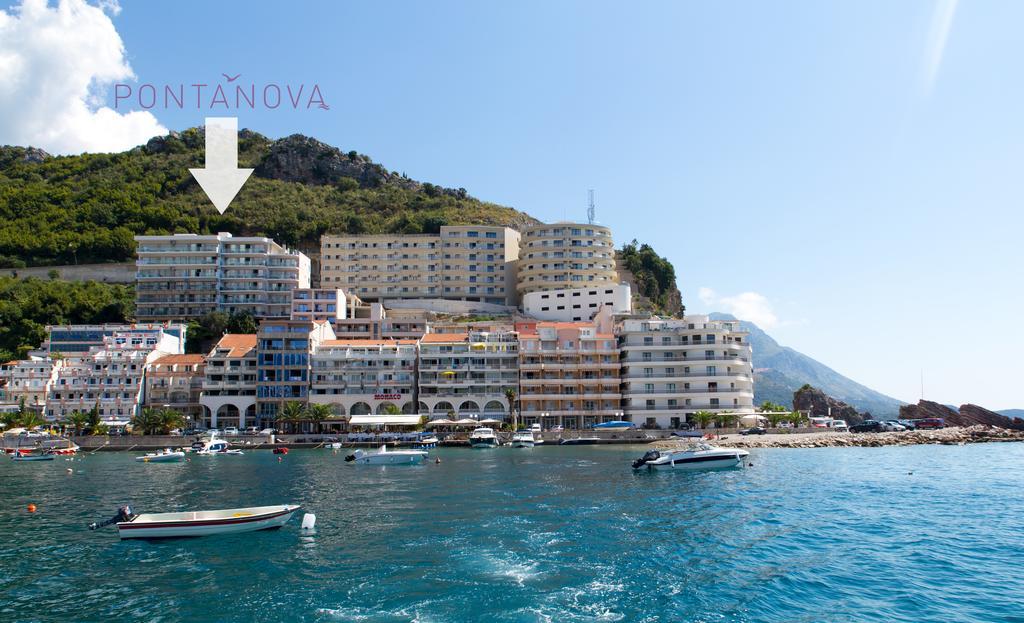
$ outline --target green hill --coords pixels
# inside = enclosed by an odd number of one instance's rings
[[[146,234],[230,232],[241,235],[267,235],[282,243],[308,251],[319,249],[319,237],[326,232],[376,233],[391,232],[435,232],[442,224],[497,224],[520,227],[537,221],[514,209],[474,199],[463,189],[450,189],[416,181],[392,171],[353,151],[346,152],[298,134],[275,141],[247,129],[239,132],[239,166],[256,169],[224,216],[217,213],[187,169],[204,166],[204,130],[195,128],[150,140],[147,144],[123,153],[53,157],[35,148],[0,147],[0,268],[130,260],[134,252],[133,235]]]

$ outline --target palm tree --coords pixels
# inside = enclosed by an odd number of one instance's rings
[[[718,426],[722,428],[729,428],[736,424],[739,418],[738,414],[728,411],[719,412],[715,417],[715,421]]]
[[[786,418],[790,421],[794,428],[799,428],[800,424],[806,419],[804,414],[800,410],[795,410],[789,414]]]
[[[517,412],[515,408],[515,403],[517,395],[515,389],[511,387],[508,387],[503,391],[509,405],[510,418],[513,431],[517,430]]]
[[[316,433],[322,433],[322,421],[329,419],[333,416],[333,412],[330,406],[326,404],[310,404],[305,413],[306,419],[314,423],[316,427]]]
[[[77,436],[81,436],[84,429],[89,424],[89,414],[76,410],[68,414],[66,421],[70,426],[74,427],[76,437]]]
[[[704,429],[715,419],[715,414],[709,411],[701,410],[693,414],[692,417],[697,423],[699,428]]]
[[[780,423],[790,418],[789,413],[774,411],[766,411],[765,416],[772,428],[778,428]]]
[[[160,426],[161,434],[169,434],[171,430],[183,428],[186,422],[184,415],[178,411],[168,408],[160,411]]]
[[[283,404],[278,416],[278,421],[293,424],[304,419],[306,412],[306,408],[301,402],[295,401],[290,401]]]
[[[37,412],[31,410],[27,410],[20,415],[18,422],[22,427],[29,430],[46,424],[46,420]]]

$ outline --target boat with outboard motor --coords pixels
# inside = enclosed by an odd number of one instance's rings
[[[472,448],[494,448],[498,447],[499,443],[497,436],[492,428],[485,427],[481,427],[473,430],[469,436],[469,441]]]
[[[230,443],[226,440],[218,437],[217,433],[212,432],[206,437],[198,440],[192,444],[192,450],[198,455],[243,455],[243,451],[230,448]]]
[[[423,462],[427,457],[429,453],[424,450],[411,450],[401,449],[389,451],[385,445],[381,445],[377,452],[366,452],[360,449],[345,457],[345,461],[358,464],[383,465],[418,464]]]
[[[151,463],[179,462],[185,460],[185,453],[182,451],[175,451],[169,448],[152,453],[149,453],[135,458],[136,462]]]
[[[680,470],[691,471],[743,467],[745,458],[749,455],[749,451],[733,448],[720,448],[704,443],[697,443],[682,448],[667,450],[650,450],[632,463],[633,469],[666,470]]]
[[[516,448],[532,448],[537,444],[532,431],[528,429],[519,429],[513,436],[510,445]]]
[[[89,528],[93,530],[107,525],[116,524],[120,539],[137,538],[164,538],[206,536],[215,534],[236,533],[278,528],[285,524],[300,505],[282,505],[217,510],[164,513],[134,514],[130,506],[122,507],[114,517],[104,522],[90,524]]]

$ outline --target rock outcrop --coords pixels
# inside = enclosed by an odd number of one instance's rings
[[[1024,431],[978,425],[964,428],[949,428],[934,430],[854,434],[824,430],[820,433],[747,436],[730,435],[714,441],[715,445],[722,446],[748,448],[801,448],[902,446],[928,444],[941,445],[962,445],[970,443],[1005,442],[1024,442]],[[655,447],[679,447],[682,442],[665,440],[654,443]]]
[[[793,393],[793,409],[803,411],[809,411],[812,416],[828,417],[830,414],[832,418],[845,420],[850,425],[858,424],[871,417],[869,413],[861,414],[852,406],[842,401],[833,398],[827,395],[822,391],[809,385],[805,385]]]
[[[931,401],[921,400],[915,405],[906,405],[900,408],[900,417],[904,419],[943,418],[948,426],[965,426],[984,425],[1019,430],[1024,430],[1024,420],[1008,417],[973,404],[964,404],[957,409]]]
[[[389,171],[384,167],[371,161],[368,157],[352,151],[346,152],[306,136],[295,134],[272,143],[270,150],[254,171],[257,176],[291,182],[319,185],[335,185],[345,178],[354,179],[362,188],[374,188],[388,184],[412,190],[419,190],[423,186],[418,182]]]

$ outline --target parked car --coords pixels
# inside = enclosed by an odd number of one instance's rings
[[[245,428],[242,434],[247,435],[258,435],[260,431],[259,427],[251,426]]]
[[[917,427],[915,422],[913,420],[909,420],[899,419],[897,422],[906,428],[906,430],[916,430]]]
[[[552,432],[562,432],[564,431],[564,427],[560,425],[556,425],[549,430]]]
[[[884,431],[890,432],[894,432],[905,431],[906,429],[905,427],[894,420],[889,420],[881,422],[882,427]]]
[[[259,431],[260,436],[261,435],[272,435],[277,434],[277,430],[273,428],[265,428]]]
[[[541,433],[542,429],[541,424],[537,423],[535,423],[530,426],[530,431],[533,433]]]
[[[914,420],[917,429],[940,429],[945,427],[944,420],[943,418],[923,418],[925,419]]]
[[[862,423],[849,427],[849,431],[857,433],[866,432],[882,432],[884,429],[880,422],[873,420],[867,420]]]
[[[226,427],[223,434],[226,435],[236,436],[239,435],[239,429],[236,427]]]
[[[848,431],[849,429],[848,425],[847,425],[846,421],[842,420],[832,420],[831,427],[832,428],[839,431]]]
[[[761,427],[757,427],[755,426],[738,431],[742,435],[763,435],[767,433],[767,430]]]

